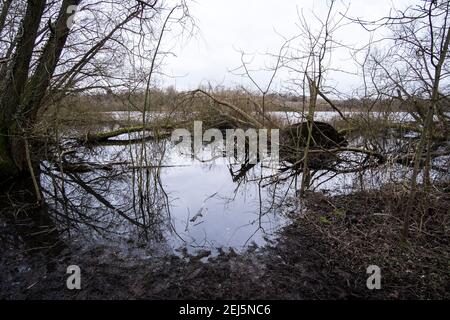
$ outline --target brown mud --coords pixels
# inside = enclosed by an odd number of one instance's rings
[[[401,226],[400,211],[405,195],[395,186],[387,186],[384,190],[361,192],[333,197],[314,192],[307,196],[307,211],[292,214],[292,223],[280,231],[278,242],[261,248],[251,247],[243,254],[237,254],[233,251],[222,252],[216,257],[209,256],[209,252],[201,252],[196,256],[182,256],[168,255],[143,257],[125,253],[106,246],[97,246],[88,250],[67,246],[55,255],[11,245],[15,237],[6,223],[2,222],[2,236],[0,262],[0,299],[265,299],[450,299],[450,240],[448,228],[450,196],[447,189],[442,188],[428,196],[426,222],[421,215],[424,201],[418,197],[411,235],[407,241],[403,241],[400,236]],[[81,266],[81,290],[67,290],[66,285],[66,267],[73,264]],[[366,268],[373,264],[380,266],[382,278],[380,290],[369,290],[366,286],[367,277]]]

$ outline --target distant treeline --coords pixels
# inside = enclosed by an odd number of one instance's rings
[[[109,91],[102,93],[80,93],[69,95],[58,104],[59,113],[100,112],[125,111],[142,111],[144,107],[146,94],[142,91],[115,92]],[[426,105],[427,101],[417,98],[407,101],[390,97],[385,99],[361,99],[357,98],[343,99],[335,99],[330,102],[341,111],[361,111],[386,112],[411,111],[415,105]],[[172,86],[164,89],[151,89],[148,93],[147,111],[154,112],[169,112],[179,109],[196,111],[209,106],[199,99],[198,103],[193,103],[189,92],[175,90]],[[261,94],[252,93],[241,89],[209,89],[210,93],[219,100],[226,101],[247,111],[251,111],[257,105],[262,106],[263,98]],[[299,96],[291,93],[269,93],[264,98],[265,111],[295,111],[300,112],[307,108],[308,102],[308,97]],[[334,111],[329,103],[318,97],[316,111]],[[450,111],[449,98],[441,101],[445,106],[444,110]],[[55,111],[55,105],[49,111]],[[184,102],[190,100],[189,106]]]

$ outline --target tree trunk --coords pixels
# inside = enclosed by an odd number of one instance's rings
[[[61,6],[57,20],[54,26],[51,27],[51,34],[44,48],[34,73],[28,82],[24,92],[23,105],[23,113],[28,115],[28,120],[31,124],[36,120],[37,114],[43,99],[49,87],[51,79],[55,70],[70,31],[70,27],[68,23],[70,16],[74,13],[70,10],[68,10],[69,7],[78,5],[81,0],[64,0]]]
[[[31,175],[38,167],[31,158],[29,149],[32,142],[27,140],[28,133],[33,127],[44,96],[47,90],[65,44],[70,28],[67,22],[72,13],[68,8],[73,5],[79,5],[80,0],[64,0],[61,5],[60,11],[55,25],[50,27],[50,36],[39,59],[33,75],[28,79],[31,58],[46,1],[40,0],[28,1],[27,10],[21,26],[21,33],[9,73],[3,84],[3,88],[13,88],[8,90],[4,90],[1,99],[1,106],[2,116],[0,122],[0,134],[4,137],[0,144],[0,175],[4,176],[22,174]]]
[[[318,91],[318,88],[315,80],[308,79],[309,83],[310,98],[307,119],[307,124],[308,134],[306,140],[306,145],[304,149],[303,156],[303,171],[301,185],[301,195],[304,195],[304,192],[309,189],[311,181],[311,173],[309,167],[309,152],[312,140],[314,117],[316,107]]]
[[[6,77],[2,83],[2,94],[0,98],[0,133],[1,137],[0,146],[0,176],[6,176],[19,174],[28,171],[26,161],[24,141],[20,141],[20,124],[17,120],[17,113],[21,104],[21,99],[28,77],[30,64],[39,26],[45,8],[46,0],[29,0],[26,12],[19,31],[19,36],[15,53],[13,57]]]
[[[17,175],[17,169],[14,163],[10,154],[8,139],[6,135],[2,131],[0,134],[0,180],[4,180],[5,178]]]

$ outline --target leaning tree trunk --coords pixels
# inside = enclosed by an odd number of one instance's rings
[[[28,77],[31,60],[39,26],[45,8],[46,0],[33,0],[28,2],[26,12],[19,30],[19,36],[14,56],[8,66],[8,70],[6,78],[2,81],[2,93],[0,99],[0,159],[0,176],[13,176],[27,171],[25,146],[24,143],[18,143],[16,138],[20,136],[20,125],[17,120],[17,114]]]
[[[3,94],[1,101],[2,117],[0,121],[0,132],[1,136],[0,147],[0,176],[24,175],[34,177],[34,171],[38,169],[38,164],[32,159],[30,150],[34,144],[27,138],[32,130],[37,117],[37,114],[47,90],[65,44],[70,30],[68,22],[72,12],[68,10],[69,6],[78,5],[81,0],[64,0],[61,5],[56,24],[49,22],[50,34],[49,38],[43,49],[36,66],[33,75],[29,78],[29,68],[39,26],[46,2],[42,0],[28,1],[27,10],[20,29],[21,35],[17,44],[16,54],[13,58],[8,75],[3,84]]]

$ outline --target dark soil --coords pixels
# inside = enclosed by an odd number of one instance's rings
[[[401,239],[401,212],[406,197],[399,187],[389,185],[383,190],[358,193],[346,196],[328,197],[322,194],[312,193],[307,196],[307,211],[292,215],[293,223],[281,231],[278,242],[264,248],[250,248],[246,253],[238,255],[232,251],[207,259],[208,252],[203,252],[198,256],[177,257],[172,255],[144,258],[118,252],[106,246],[98,246],[89,250],[66,247],[53,257],[42,251],[30,251],[12,246],[14,235],[6,232],[7,225],[3,224],[0,264],[0,299],[179,299],[437,299],[450,299],[449,195],[447,190],[440,190],[428,195],[425,202],[423,194],[417,197],[408,240]],[[66,290],[66,267],[72,264],[80,266],[82,274],[82,290]],[[366,286],[366,267],[373,264],[381,267],[381,290],[369,290]]]

